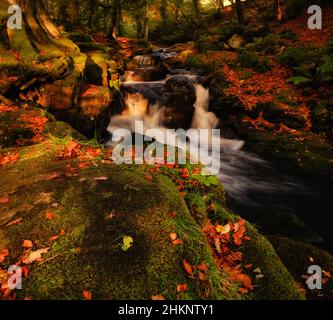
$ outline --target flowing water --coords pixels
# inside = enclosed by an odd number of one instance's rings
[[[215,160],[219,161],[220,169],[217,175],[224,186],[227,193],[229,205],[239,214],[245,217],[252,216],[258,212],[268,215],[272,212],[282,212],[295,214],[308,224],[324,241],[324,247],[331,249],[333,245],[333,237],[331,232],[332,220],[330,213],[330,204],[326,197],[322,196],[322,192],[280,171],[270,163],[253,154],[241,151],[246,141],[226,139],[222,137],[210,136],[209,143],[200,147],[211,151],[213,145],[219,144],[220,152]],[[125,72],[122,87],[122,98],[123,110],[121,114],[112,116],[108,130],[111,134],[120,128],[126,128],[135,131],[135,121],[140,120],[144,122],[144,128],[138,133],[144,135],[149,129],[158,128],[167,133],[167,129],[163,126],[163,117],[165,109],[163,95],[163,90],[167,80],[178,75],[182,75],[194,83],[196,96],[196,101],[194,105],[194,113],[192,121],[192,129],[196,130],[216,128],[220,120],[209,109],[209,89],[203,87],[197,80],[196,75],[184,70],[172,70],[165,78],[158,81],[133,81],[136,70]],[[155,60],[150,56],[141,56],[136,58],[140,63],[140,70],[152,68]],[[196,150],[197,141],[191,141],[193,145],[191,150],[196,156],[200,150]],[[212,158],[204,159],[200,158],[200,161],[209,163]],[[318,237],[312,241],[319,241]],[[327,223],[322,223],[326,219]]]

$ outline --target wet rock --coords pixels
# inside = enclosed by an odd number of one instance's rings
[[[170,128],[181,128],[186,129],[190,127],[192,121],[194,110],[194,104],[196,100],[196,93],[193,81],[185,76],[176,76],[169,79],[166,83],[165,87],[166,93],[166,99],[164,119],[164,125]]]

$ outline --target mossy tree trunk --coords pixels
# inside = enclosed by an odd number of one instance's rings
[[[71,72],[73,68],[73,56],[80,54],[80,51],[76,45],[66,38],[62,36],[57,28],[53,23],[50,18],[42,0],[17,0],[14,4],[19,5],[22,10],[23,22],[22,29],[11,29],[6,23],[3,27],[3,36],[0,40],[0,48],[2,52],[3,59],[0,63],[0,94],[4,95],[14,87],[19,90],[25,90],[30,86],[38,82],[50,81],[62,78]],[[13,2],[8,0],[0,0],[1,10],[1,20],[6,22],[9,17],[8,8]]]

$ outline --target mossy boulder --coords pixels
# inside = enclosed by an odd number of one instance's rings
[[[175,299],[177,295],[177,284],[188,283],[189,291],[180,295],[184,299],[203,298],[204,291],[196,280],[189,279],[183,268],[182,259],[187,259],[192,265],[197,265],[204,261],[209,267],[207,278],[211,286],[210,299],[238,299],[237,286],[229,283],[228,276],[218,272],[203,234],[191,216],[184,201],[178,195],[178,191],[167,177],[157,177],[152,181],[146,180],[143,166],[118,166],[103,164],[97,159],[98,165],[80,171],[76,174],[65,174],[67,167],[75,167],[75,160],[55,161],[52,151],[63,144],[62,140],[53,138],[52,143],[19,150],[21,158],[15,165],[1,168],[1,179],[6,179],[6,186],[2,183],[1,194],[7,192],[11,200],[8,204],[1,204],[0,249],[9,248],[10,256],[1,267],[14,263],[23,254],[22,239],[32,239],[35,249],[49,247],[44,262],[30,264],[30,274],[23,284],[23,290],[17,293],[19,298],[30,297],[34,299],[81,299],[83,290],[89,290],[95,299],[149,299],[154,295],[162,295],[168,299]],[[175,227],[184,240],[184,245],[177,247],[170,242],[169,234]],[[130,236],[134,241],[127,251],[122,249],[124,236]],[[22,217],[22,223],[16,225],[6,226],[8,222]],[[57,241],[51,241],[50,237],[59,234],[60,230],[65,230]],[[45,216],[46,212],[53,212],[55,217],[49,221]],[[48,178],[58,172],[59,177],[51,180]],[[175,219],[169,214],[173,211],[178,212]]]
[[[277,253],[290,272],[304,290],[305,290],[307,299],[333,299],[333,282],[332,278],[333,270],[333,256],[328,252],[312,245],[303,243],[303,242],[291,240],[287,238],[273,236],[275,237],[269,237],[270,242],[272,243]],[[306,283],[307,278],[312,274],[307,273],[310,265],[316,265],[320,266],[323,272],[323,278],[322,276],[323,283],[322,290],[310,290]]]

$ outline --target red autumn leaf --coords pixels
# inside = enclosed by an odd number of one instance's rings
[[[4,249],[0,250],[0,262],[1,264],[4,260],[9,254],[9,250],[7,249]]]
[[[83,294],[84,299],[88,300],[92,300],[92,295],[90,291],[83,291],[82,296]]]
[[[20,155],[16,153],[10,153],[6,155],[1,155],[0,153],[0,166],[3,165],[13,164],[13,163],[17,162],[20,157]]]
[[[86,149],[86,151],[90,156],[95,157],[100,156],[100,155],[102,151],[101,149],[97,149],[90,148]]]
[[[26,278],[27,278],[28,274],[29,274],[29,270],[28,266],[22,266],[21,268],[23,277]]]
[[[178,284],[177,288],[177,292],[187,292],[188,290],[188,285],[186,284]]]
[[[175,212],[177,211],[172,211],[171,213],[170,211],[170,215],[172,218],[176,218],[177,213]]]
[[[153,176],[150,174],[146,174],[145,177],[146,180],[151,182],[152,180],[153,182]]]
[[[172,242],[174,246],[175,245],[179,245],[183,244],[183,241],[179,239],[177,239]]]
[[[45,215],[45,217],[47,220],[51,220],[55,218],[55,214],[51,212],[47,212]]]
[[[189,276],[190,275],[191,277],[195,277],[194,276],[193,272],[192,267],[189,262],[185,259],[182,260],[183,264],[183,265],[185,269],[185,270]]]
[[[23,243],[23,248],[27,249],[31,249],[33,246],[33,244],[31,240],[24,240]]]
[[[0,197],[0,204],[3,204],[11,202],[9,201],[11,200],[7,197]]]
[[[203,261],[197,268],[202,271],[204,272],[208,272],[208,268],[205,262]]]
[[[66,232],[64,231],[66,230],[61,230],[59,234],[60,236],[64,236]]]

